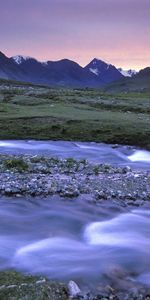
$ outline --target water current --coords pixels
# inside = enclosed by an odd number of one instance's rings
[[[63,281],[74,280],[81,286],[87,285],[96,286],[100,281],[105,282],[117,279],[119,274],[127,279],[129,278],[138,283],[150,284],[150,206],[136,209],[120,208],[111,202],[99,205],[90,204],[86,199],[60,200],[58,196],[53,196],[46,198],[31,199],[19,198],[12,198],[0,197],[0,270],[14,268],[20,271],[46,275],[51,279],[61,280]],[[0,141],[0,153],[17,154],[39,154],[63,157],[86,158],[94,162],[103,162],[122,165],[130,165],[136,168],[149,168],[150,164],[150,152],[123,146],[117,148],[109,145],[90,143],[54,142],[18,141]]]

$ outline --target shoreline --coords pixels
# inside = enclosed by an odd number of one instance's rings
[[[122,270],[114,270],[115,274],[115,278],[113,278],[113,274],[110,274],[110,285],[104,284],[99,283],[96,291],[87,290],[82,290],[76,283],[76,282],[71,280],[67,283],[57,280],[58,281],[50,280],[46,277],[38,275],[26,274],[21,273],[14,270],[9,270],[3,271],[3,269],[0,273],[0,299],[4,299],[11,300],[12,298],[18,300],[23,299],[32,300],[30,299],[42,300],[40,299],[47,300],[87,300],[126,300],[149,300],[150,296],[150,287],[147,285],[136,284],[129,279],[124,280],[123,276],[126,274],[123,274]],[[116,280],[119,281],[120,288],[116,287]]]

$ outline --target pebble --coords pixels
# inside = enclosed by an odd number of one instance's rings
[[[116,167],[106,164],[94,165],[85,161],[77,161],[70,159],[62,159],[50,158],[26,155],[22,156],[12,155],[0,155],[0,194],[8,196],[12,195],[17,197],[24,196],[30,196],[35,197],[41,195],[45,196],[57,194],[62,197],[71,198],[76,198],[84,194],[91,195],[91,199],[95,200],[96,202],[109,200],[115,200],[122,205],[121,200],[127,205],[134,205],[138,206],[143,205],[143,202],[150,201],[150,172],[138,170],[134,171],[128,166],[122,168],[120,167]],[[7,168],[5,162],[7,161],[22,160],[26,163],[27,167],[25,171],[15,168]]]

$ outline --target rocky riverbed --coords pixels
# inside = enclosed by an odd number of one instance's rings
[[[19,197],[23,195],[32,197],[53,195],[58,194],[62,197],[75,198],[85,194],[90,201],[116,200],[121,205],[134,205],[138,206],[143,204],[145,201],[150,201],[150,173],[146,170],[132,170],[129,166],[124,167],[112,166],[108,164],[92,164],[85,160],[75,160],[71,158],[63,159],[26,155],[22,156],[0,155],[0,194],[2,195]]]
[[[135,207],[144,207],[149,204],[150,198],[150,174],[148,170],[133,170],[128,166],[121,167],[107,164],[93,164],[84,159],[80,160],[75,160],[71,158],[65,159],[52,158],[44,156],[32,155],[4,155],[0,155],[0,193],[2,198],[7,196],[8,201],[15,198],[21,201],[23,196],[27,201],[30,199],[42,198],[45,200],[51,195],[59,195],[60,198],[75,202],[80,198],[91,204],[100,206],[107,202],[124,209],[129,209]],[[20,274],[13,271],[0,272],[0,299],[12,300],[27,299],[48,299],[55,300],[60,299],[64,300],[72,298],[73,299],[95,300],[102,299],[118,300],[139,299],[150,300],[150,289],[148,285],[138,284],[131,280],[123,270],[114,266],[107,275],[110,285],[99,282],[97,289],[96,295],[90,291],[83,291],[79,289],[75,282],[64,284],[50,281],[44,277],[26,276]]]

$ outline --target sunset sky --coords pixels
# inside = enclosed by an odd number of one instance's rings
[[[110,63],[114,64],[118,67],[140,69],[150,65],[150,0],[1,0],[0,9],[0,51],[4,52],[7,56],[11,56],[19,54],[32,56],[42,61],[49,60],[57,60],[63,58],[68,58],[74,60],[84,66],[92,59],[96,57]]]

